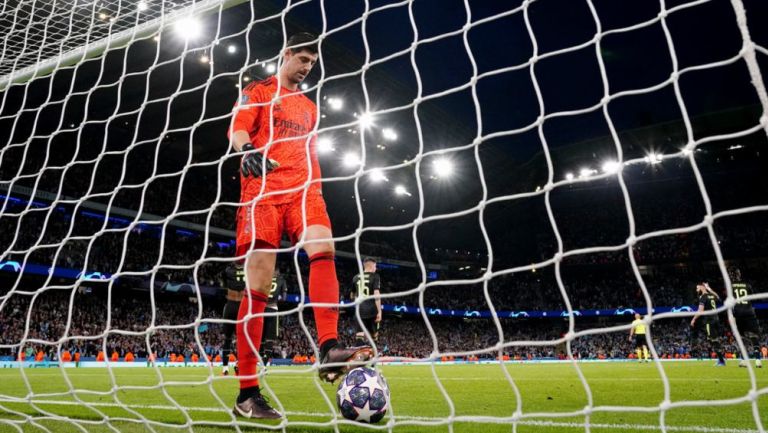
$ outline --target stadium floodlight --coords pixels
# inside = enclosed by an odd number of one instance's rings
[[[329,97],[327,100],[328,105],[332,110],[337,111],[341,110],[342,109],[344,104],[343,100],[337,97]]]
[[[191,17],[187,17],[178,21],[175,27],[176,32],[179,36],[188,41],[190,40],[194,40],[202,36],[203,31],[203,27],[201,23],[198,19]]]
[[[604,173],[608,173],[613,174],[619,171],[619,170],[622,166],[622,164],[618,162],[613,160],[609,160],[609,161],[604,162],[602,166],[602,170]]]
[[[374,121],[373,117],[370,113],[366,112],[365,112],[358,117],[358,121],[361,128],[363,129],[367,129],[373,126],[374,125]]]
[[[391,128],[384,128],[382,131],[382,135],[384,139],[389,141],[393,141],[397,140],[398,136],[396,132]]]
[[[277,68],[277,67],[275,63],[268,63],[265,67],[267,73],[268,73],[272,74],[276,72]]]
[[[301,90],[307,90],[309,87],[310,86],[306,83],[302,83],[300,86]]]
[[[586,167],[579,170],[579,178],[585,178],[595,174],[597,174],[597,170]]]
[[[208,64],[210,60],[210,59],[207,55],[203,54],[199,59],[200,62],[204,64]]]
[[[663,156],[654,152],[650,152],[644,159],[647,163],[652,164],[657,164],[662,162],[662,160]]]
[[[377,169],[372,169],[369,174],[370,179],[375,182],[379,182],[383,181],[388,182],[389,180],[381,169],[375,168]]]
[[[233,54],[237,52],[237,46],[233,44],[229,44],[231,45],[228,45],[227,50],[228,53]]]
[[[328,137],[320,137],[317,141],[317,149],[319,153],[329,153],[334,151],[335,149],[333,146],[333,140]]]
[[[352,152],[349,152],[344,155],[342,160],[344,165],[347,167],[356,167],[360,165],[361,161],[359,157],[356,153]]]
[[[402,185],[396,185],[394,189],[395,194],[403,196],[402,195],[412,196],[412,194],[408,192],[406,188]]]
[[[453,164],[448,158],[442,157],[433,161],[433,165],[434,173],[437,178],[445,178],[450,177],[453,173]]]
[[[146,11],[149,7],[146,1],[139,1],[138,5],[137,6],[138,10],[144,12],[142,11]]]
[[[574,179],[574,177],[573,173],[568,172],[565,176],[565,179],[569,181]]]

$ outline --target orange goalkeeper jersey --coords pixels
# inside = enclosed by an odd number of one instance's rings
[[[313,131],[317,120],[317,109],[315,104],[302,93],[280,87],[280,98],[272,102],[278,86],[277,78],[273,76],[262,81],[249,84],[243,91],[237,105],[232,127],[229,132],[243,130],[248,132],[253,146],[267,157],[279,163],[279,167],[265,175],[266,184],[264,193],[278,192],[300,187],[310,179],[310,173],[306,150],[309,146],[309,158],[312,168],[311,179],[319,179],[321,176]],[[259,194],[263,178],[243,177],[241,172],[241,202],[249,201]],[[276,204],[291,201],[295,194],[302,194],[301,189],[296,193],[264,196],[257,204]],[[320,184],[314,182],[310,188],[320,190]]]

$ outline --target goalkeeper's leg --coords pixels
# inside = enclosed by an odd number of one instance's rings
[[[319,209],[315,209],[314,219],[310,218],[312,211],[309,197],[307,197],[307,225],[312,220],[317,221],[315,225],[308,226],[305,237],[308,242],[305,246],[305,250],[310,259],[309,294],[312,302],[332,304],[339,304],[339,288],[334,259],[334,248],[332,238],[332,234],[322,198],[318,197],[313,200],[314,206],[318,206],[318,198],[322,206],[322,214],[318,218]],[[319,372],[321,379],[332,383],[355,366],[363,365],[367,361],[373,357],[373,351],[369,346],[350,348],[341,347],[338,343],[338,320],[339,314],[338,307],[326,306],[314,306],[314,315],[317,329],[320,360],[321,365]],[[324,218],[325,222],[319,224]]]
[[[258,352],[260,349],[263,331],[265,309],[271,287],[272,279],[276,261],[276,252],[254,251],[248,255],[245,266],[247,285],[238,313],[238,321],[236,327],[240,390],[233,412],[238,415],[249,418],[280,418],[282,415],[271,407],[261,395],[257,375]],[[256,248],[265,249],[265,244],[257,241]],[[268,244],[266,248],[272,247]]]
[[[240,301],[235,301],[230,298],[231,291],[229,291],[223,313],[223,319],[229,320],[233,323],[224,323],[223,328],[224,336],[224,340],[222,348],[222,375],[229,375],[229,357],[232,350],[233,337],[235,332],[236,327],[235,322],[237,319]],[[242,297],[241,292],[238,297]]]

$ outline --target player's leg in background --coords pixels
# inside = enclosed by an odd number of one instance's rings
[[[644,343],[642,347],[643,354],[645,362],[650,362],[650,359],[648,347],[646,343]]]
[[[367,330],[373,339],[374,342],[376,342],[376,338],[375,317],[361,317],[362,328],[356,317],[354,320],[357,330],[355,337],[355,346],[358,347],[369,346],[370,342],[366,336],[364,330]]]
[[[271,303],[266,306],[265,312],[272,314],[264,317],[264,324],[261,348],[260,352],[265,365],[270,365],[272,360],[275,356],[274,348],[278,338],[279,330],[279,319],[277,315],[273,315],[278,312],[278,307],[277,303]]]
[[[229,375],[229,356],[232,351],[233,339],[236,328],[235,322],[238,318],[238,313],[241,301],[236,301],[230,298],[230,291],[228,291],[226,304],[225,304],[222,317],[226,320],[231,320],[232,322],[223,324],[223,329],[224,339],[222,347],[222,375]]]
[[[754,314],[735,315],[736,325],[740,332],[748,355],[754,359],[756,367],[761,368],[762,366],[762,354],[760,346],[760,336],[761,330],[756,317]],[[747,367],[748,358],[743,358],[739,363],[739,367]]]
[[[706,323],[705,329],[710,346],[710,350],[716,354],[717,360],[716,366],[726,366],[725,359],[723,353],[723,349],[720,329],[719,322],[714,321]]]

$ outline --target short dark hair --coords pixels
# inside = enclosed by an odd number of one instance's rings
[[[318,49],[317,36],[307,32],[301,32],[293,35],[287,40],[286,45],[290,49],[293,54],[303,51],[308,51],[313,54],[318,54]]]
[[[373,263],[377,263],[377,260],[375,258],[371,257],[366,257],[363,261],[363,263],[371,262]]]

